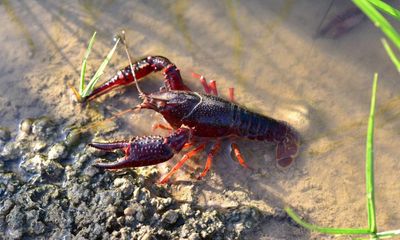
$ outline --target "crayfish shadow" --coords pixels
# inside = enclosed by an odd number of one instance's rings
[[[192,180],[173,180],[173,185],[177,185],[175,191],[182,191],[181,187],[191,187],[194,189],[192,193],[192,200],[182,198],[181,201],[195,201],[201,206],[217,208],[224,208],[245,205],[251,205],[256,206],[261,210],[283,208],[286,204],[283,197],[287,192],[282,184],[287,180],[287,173],[294,171],[293,169],[279,170],[275,163],[275,145],[270,143],[245,140],[240,140],[235,142],[237,142],[249,168],[242,167],[236,159],[232,156],[226,143],[222,145],[220,153],[215,156],[212,167],[206,176],[200,180],[190,179]],[[199,155],[197,160],[193,160],[183,168],[184,172],[197,176],[202,170],[207,156],[206,153]],[[177,178],[182,179],[182,177]]]

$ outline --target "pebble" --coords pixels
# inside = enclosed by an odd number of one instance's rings
[[[63,158],[67,155],[67,150],[65,145],[61,143],[57,143],[51,147],[48,153],[48,159],[53,160],[59,160]]]
[[[171,210],[169,210],[163,214],[161,220],[162,223],[169,225],[173,225],[177,220],[179,216],[177,212],[178,211]]]
[[[37,140],[39,141],[35,141],[32,146],[32,150],[35,152],[39,152],[43,150],[45,147],[46,149],[47,143],[45,141]]]
[[[26,119],[22,120],[19,126],[20,131],[24,133],[29,134],[31,132],[31,128],[32,126],[33,120],[28,118],[29,119]]]
[[[4,128],[0,128],[0,140],[5,142],[10,140],[11,136],[11,134],[9,130],[10,129]]]
[[[79,130],[73,129],[75,130],[70,131],[67,135],[65,139],[65,145],[69,146],[70,147],[77,145],[80,141],[81,137],[81,132]]]

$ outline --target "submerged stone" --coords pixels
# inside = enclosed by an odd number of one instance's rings
[[[52,135],[54,132],[55,127],[54,123],[48,118],[46,117],[42,117],[35,120],[32,125],[32,133],[37,136],[42,137],[44,137]]]
[[[53,160],[60,160],[67,156],[67,150],[66,146],[62,143],[57,143],[51,147],[48,153],[48,159]]]
[[[11,138],[11,134],[10,130],[6,128],[0,127],[0,140],[6,142],[10,140]]]
[[[26,134],[29,134],[31,131],[32,126],[33,122],[33,119],[28,118],[23,120],[22,120],[20,124],[19,123],[19,127],[20,131]]]

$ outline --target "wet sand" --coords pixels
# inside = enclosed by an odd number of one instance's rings
[[[138,57],[152,54],[166,56],[180,68],[186,83],[201,92],[201,84],[190,76],[193,71],[215,80],[222,95],[227,96],[228,87],[234,86],[237,102],[266,115],[288,122],[300,132],[302,139],[301,152],[295,163],[286,170],[280,170],[275,166],[273,146],[262,142],[239,141],[239,145],[252,170],[242,169],[224,149],[218,156],[209,175],[200,182],[194,178],[203,169],[206,153],[194,160],[175,176],[174,184],[168,189],[178,201],[189,202],[205,207],[228,208],[242,205],[255,207],[265,212],[280,212],[284,205],[290,205],[311,222],[324,226],[345,227],[365,227],[367,223],[364,193],[364,174],[365,142],[373,73],[379,73],[375,139],[377,220],[380,231],[399,228],[399,204],[400,184],[398,180],[400,165],[396,159],[399,139],[400,87],[398,75],[380,44],[381,33],[370,22],[366,21],[340,39],[326,39],[313,37],[330,2],[316,1],[251,1],[241,2],[228,0],[223,2],[149,1],[128,2],[122,1],[73,1],[60,3],[36,1],[18,2],[4,1],[0,8],[0,53],[0,125],[15,129],[20,120],[30,117],[49,116],[66,125],[93,120],[85,115],[89,110],[74,102],[68,84],[78,85],[80,66],[89,39],[93,31],[97,31],[98,37],[88,63],[89,73],[93,73],[112,45],[112,35],[125,28],[132,54]],[[287,221],[266,222],[245,237],[251,239],[321,239],[321,235],[304,230]],[[137,92],[132,88],[117,91],[98,100],[90,106],[106,116],[138,104]],[[119,138],[150,133],[151,129],[148,119],[160,120],[156,114],[147,112],[139,115],[126,115],[117,121],[119,128],[114,134]],[[118,68],[128,64],[121,47],[104,76],[111,76]],[[145,89],[158,89],[162,82],[160,75],[152,75],[142,82]],[[349,5],[337,1],[329,13],[328,18],[346,9]],[[172,160],[160,166],[160,171],[174,164]]]

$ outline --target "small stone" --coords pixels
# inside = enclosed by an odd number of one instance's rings
[[[38,140],[40,141],[35,141],[32,146],[33,151],[35,152],[39,152],[43,150],[47,145],[47,143],[43,141]]]
[[[6,199],[3,203],[1,207],[0,208],[0,215],[4,215],[2,216],[8,215],[8,214],[10,211],[14,206],[15,205],[13,201],[9,199]]]
[[[10,140],[11,136],[11,134],[9,130],[10,129],[4,128],[0,128],[0,139],[1,141],[5,141],[5,142]]]
[[[140,237],[140,240],[152,240],[153,238],[151,233],[149,232],[146,233]]]
[[[29,134],[31,132],[31,128],[32,126],[33,120],[28,118],[29,119],[26,119],[22,120],[19,126],[20,131],[26,134]]]
[[[100,172],[99,168],[97,168],[91,165],[92,166],[90,166],[84,170],[84,174],[89,177],[90,177],[90,178],[94,176]]]
[[[128,180],[124,178],[115,178],[114,182],[112,183],[114,183],[114,187],[117,188],[126,183]]]
[[[132,207],[128,207],[124,209],[124,215],[127,216],[133,216],[133,214],[137,211]]]
[[[190,234],[190,236],[188,238],[188,240],[200,240],[201,239],[198,233],[194,233]]]
[[[117,218],[117,221],[119,225],[123,226],[125,223],[125,218],[122,216],[121,216]]]
[[[80,139],[81,139],[81,132],[79,130],[73,129],[75,130],[70,131],[66,137],[65,141],[65,145],[71,147],[72,147],[78,144]]]
[[[183,215],[188,216],[193,215],[193,210],[191,208],[190,204],[184,203],[186,204],[182,204],[180,207],[180,209]]]
[[[173,210],[169,210],[163,214],[161,220],[162,223],[168,225],[173,225],[177,220],[179,216],[177,212]]]
[[[142,210],[141,208],[137,210],[136,215],[136,219],[140,222],[144,222],[145,218],[145,216],[143,212],[143,208]]]
[[[21,153],[20,154],[20,150],[14,142],[10,142],[4,146],[3,150],[0,154],[0,156],[5,160],[3,161],[8,161],[17,159]]]
[[[63,158],[67,155],[67,150],[65,145],[61,143],[56,143],[56,144],[52,146],[48,153],[48,159],[53,160],[59,160]]]
[[[47,160],[42,164],[41,169],[42,177],[44,177],[54,180],[52,181],[59,180],[63,175],[64,169],[62,165],[59,163],[54,161],[48,160]]]
[[[39,173],[41,168],[41,164],[47,160],[43,157],[43,155],[38,154],[22,163],[21,166],[25,171],[32,173]]]
[[[59,179],[63,174],[64,169],[61,164],[58,163],[47,159],[42,155],[38,154],[22,163],[21,168],[30,173],[39,174],[46,178],[50,178],[53,180]]]
[[[53,133],[54,128],[54,124],[49,118],[45,117],[41,117],[33,122],[32,127],[32,133],[37,136],[44,137],[49,135]]]

